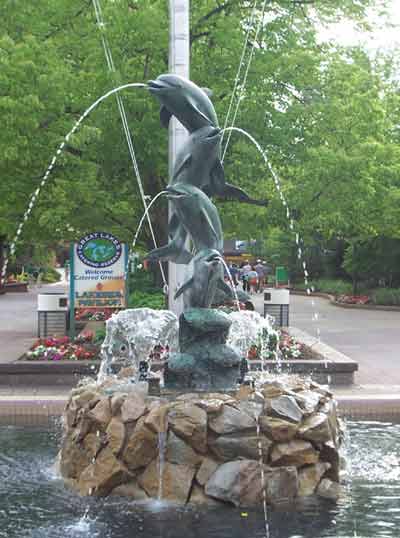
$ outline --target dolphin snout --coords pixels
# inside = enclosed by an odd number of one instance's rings
[[[150,80],[147,82],[147,86],[150,91],[156,91],[161,90],[165,88],[165,85],[161,83],[157,79],[156,81],[152,80]]]

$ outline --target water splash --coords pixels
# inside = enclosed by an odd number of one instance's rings
[[[83,515],[75,524],[69,525],[66,529],[68,535],[73,536],[77,535],[88,536],[88,534],[91,530],[91,527],[95,520],[92,520],[89,516],[89,506],[87,506]]]
[[[244,135],[254,144],[261,155],[268,169],[271,174],[277,191],[281,201],[286,210],[286,216],[289,222],[289,227],[292,232],[295,233],[295,241],[297,249],[297,258],[302,261],[303,276],[307,295],[310,296],[313,290],[309,283],[309,274],[306,262],[303,258],[303,252],[301,246],[302,241],[299,233],[295,231],[294,219],[292,218],[289,206],[285,196],[283,192],[280,179],[277,173],[272,166],[265,151],[254,137],[249,133],[243,129],[234,126],[224,128],[223,131],[235,131]],[[317,337],[317,342],[321,341],[319,325],[316,329]],[[315,302],[312,305],[314,309]]]
[[[65,136],[52,158],[45,172],[40,181],[39,185],[31,196],[29,202],[22,219],[12,240],[10,245],[9,254],[4,259],[0,277],[0,285],[4,284],[5,279],[10,257],[14,255],[16,250],[16,245],[22,232],[23,228],[31,213],[35,205],[37,199],[41,191],[45,185],[55,165],[58,158],[61,154],[66,144],[79,127],[84,120],[99,104],[110,96],[128,88],[147,88],[146,84],[140,83],[129,83],[120,86],[109,91],[98,99],[88,108],[84,112],[76,122],[71,130]]]
[[[134,381],[137,377],[140,361],[146,361],[156,345],[169,346],[170,351],[178,350],[178,318],[173,312],[166,310],[155,310],[148,308],[136,308],[124,310],[112,316],[106,323],[106,335],[101,348],[102,360],[97,379],[98,383],[103,382],[109,376],[115,374],[121,367],[129,367],[132,371],[131,379]]]
[[[279,337],[278,333],[272,326],[272,321],[269,316],[265,317],[261,316],[258,312],[253,311],[239,310],[241,311],[231,313],[230,318],[232,322],[229,332],[227,343],[239,353],[242,358],[248,359],[248,352],[251,346],[257,346],[260,356],[262,370],[265,370],[265,361],[272,358],[277,359],[277,355],[273,352]]]

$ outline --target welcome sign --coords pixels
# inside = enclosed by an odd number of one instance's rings
[[[95,232],[84,235],[77,243],[72,245],[73,253],[71,267],[71,299],[73,299],[73,308],[124,308],[126,304],[126,282],[127,252],[126,245],[122,243],[112,234],[105,232]]]

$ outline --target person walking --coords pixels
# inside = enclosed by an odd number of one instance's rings
[[[246,260],[244,264],[241,268],[240,279],[241,277],[243,287],[243,291],[248,292],[250,292],[250,287],[248,278],[248,274],[251,270],[252,269],[250,264],[248,260]]]
[[[258,284],[258,274],[253,265],[250,270],[247,274],[248,282],[248,291],[251,293],[255,293],[257,292]]]
[[[236,288],[237,284],[238,286],[238,281],[239,269],[235,263],[231,263],[229,266],[229,272]]]

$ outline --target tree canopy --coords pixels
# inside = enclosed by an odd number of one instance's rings
[[[213,100],[222,126],[227,112],[246,32],[250,28],[248,47],[255,49],[235,124],[249,131],[266,150],[271,163],[282,179],[283,190],[298,221],[297,228],[307,238],[321,236],[328,240],[339,237],[350,244],[379,236],[399,238],[399,87],[394,76],[395,58],[379,56],[372,60],[360,47],[348,50],[318,40],[319,23],[349,16],[362,25],[368,8],[375,1],[337,0],[278,0],[266,3],[262,13],[260,0],[256,17],[251,19],[253,2],[245,0],[199,0],[191,4],[191,79],[213,90]],[[2,120],[0,135],[0,235],[10,241],[30,199],[60,142],[86,108],[112,87],[126,82],[142,82],[168,71],[168,3],[164,0],[119,0],[102,2],[106,27],[97,29],[92,2],[85,0],[44,0],[34,3],[4,0],[0,8],[0,112]],[[67,241],[93,229],[103,228],[117,234],[122,240],[131,241],[143,211],[115,99],[111,97],[100,105],[69,140],[40,197],[22,237],[23,243]],[[227,181],[242,186],[254,196],[271,200],[268,209],[225,202],[220,203],[225,235],[243,238],[266,237],[271,229],[287,230],[286,215],[269,172],[255,146],[234,132],[224,161]],[[167,182],[167,132],[160,127],[157,102],[141,89],[125,90],[123,97],[146,195],[154,196]],[[165,241],[166,205],[162,200],[151,214],[159,242]],[[108,73],[101,43],[101,31],[107,36],[118,72]],[[144,249],[152,248],[149,232],[144,228],[140,241]],[[261,30],[256,37],[255,25],[262,18]]]

